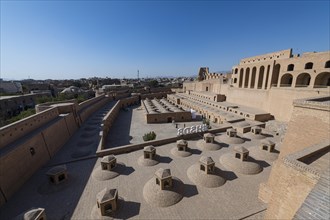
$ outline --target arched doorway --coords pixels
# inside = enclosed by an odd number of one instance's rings
[[[268,81],[270,69],[270,65],[268,65],[266,73],[265,85],[265,89],[269,88],[268,87]]]
[[[239,80],[239,88],[241,88],[243,83],[242,84],[243,79],[243,75],[244,69],[242,69],[244,68],[240,69]]]
[[[274,67],[274,68],[271,80],[271,86],[273,87],[277,87],[279,77],[280,69],[281,68],[280,64],[276,64]]]
[[[245,73],[245,77],[244,88],[247,88],[248,86],[249,77],[250,73],[250,68],[247,68]]]
[[[259,71],[259,75],[257,88],[260,89],[262,88],[263,79],[264,75],[264,70],[265,70],[264,66],[261,66]]]
[[[292,74],[288,73],[284,74],[281,78],[280,85],[280,87],[291,87],[293,78]]]
[[[251,78],[250,88],[254,88],[256,75],[256,67],[253,67],[252,71]]]
[[[323,88],[329,86],[330,86],[330,72],[323,72],[319,74],[318,74],[315,79],[314,88]]]
[[[299,74],[297,78],[295,87],[307,87],[309,85],[311,77],[310,78],[310,74],[306,73],[303,73]]]

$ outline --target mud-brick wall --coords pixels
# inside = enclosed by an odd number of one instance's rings
[[[53,108],[49,109],[26,118],[8,125],[0,128],[0,149],[14,141],[15,141],[34,130],[40,127],[54,119],[59,116],[58,109],[56,108]]]
[[[303,170],[296,169],[284,162],[286,158],[299,152],[305,150],[318,143],[329,140],[330,126],[330,122],[329,105],[325,102],[315,102],[312,104],[297,99],[294,103],[294,107],[291,119],[288,125],[288,128],[282,144],[279,159],[274,163],[267,183],[262,183],[259,192],[259,198],[268,203],[268,208],[265,215],[265,219],[292,219],[295,213],[304,201],[308,194],[317,182],[317,180]]]
[[[10,149],[2,149],[0,159],[1,163],[0,170],[0,187],[6,199],[9,199],[36,171],[50,159],[50,156],[43,137],[43,133],[39,133],[19,144],[15,146],[10,146]],[[33,156],[30,151],[30,150],[32,147],[36,153]],[[7,150],[4,152],[2,151]]]
[[[102,95],[88,100],[80,104],[79,105],[78,110],[79,108],[78,113],[82,122],[83,122],[93,113],[109,102],[109,98],[104,95]]]
[[[269,200],[268,203],[268,207],[265,215],[265,219],[292,219],[296,212],[304,201],[317,182],[317,178],[313,178],[307,171],[297,169],[284,163],[283,159],[279,159],[273,165],[272,178],[277,180],[271,189],[271,195],[268,195]]]
[[[31,132],[0,149],[0,188],[2,199],[0,197],[0,206],[13,195],[40,167],[47,163],[50,158],[54,156],[57,151],[65,144],[77,128],[76,124],[73,117],[73,113],[68,114],[58,115],[53,120],[32,132]],[[48,110],[41,113],[40,114],[49,114]],[[38,115],[37,118],[42,117]]]

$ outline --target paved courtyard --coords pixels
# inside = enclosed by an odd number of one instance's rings
[[[202,120],[196,120],[189,122],[171,123],[151,124],[147,124],[146,121],[143,108],[139,106],[135,106],[130,108],[126,111],[121,110],[118,116],[110,130],[107,138],[106,143],[107,148],[115,147],[124,145],[142,143],[144,134],[149,132],[154,131],[157,135],[156,139],[162,139],[176,136],[177,132],[176,123],[178,128],[189,127],[193,125],[198,125],[202,124]]]
[[[220,156],[232,150],[233,145],[224,145],[220,150],[204,152],[197,148],[196,144],[198,140],[188,140],[188,145],[192,150],[193,154],[185,158],[180,158],[172,155],[170,150],[175,147],[175,143],[156,147],[157,153],[160,157],[160,163],[151,167],[143,167],[138,164],[138,158],[143,154],[142,150],[116,156],[119,163],[123,163],[119,176],[113,179],[101,181],[93,177],[93,173],[99,169],[100,159],[96,158],[95,153],[99,139],[98,134],[102,118],[114,103],[111,103],[92,115],[58,153],[55,157],[36,173],[30,179],[0,210],[0,219],[11,219],[29,209],[33,207],[45,207],[48,219],[92,219],[91,213],[96,204],[96,194],[106,187],[118,189],[119,196],[123,200],[114,218],[125,219],[129,218],[152,219],[237,219],[244,218],[251,219],[262,218],[265,204],[258,200],[259,183],[267,181],[271,167],[271,162],[257,161],[264,168],[261,173],[254,175],[245,175],[226,170],[219,160]],[[165,124],[147,124],[143,122],[143,111],[137,107],[127,112],[121,111],[109,134],[110,147],[120,143],[120,138],[132,136],[131,143],[137,143],[142,141],[142,135],[148,131],[155,131],[158,138],[176,135],[176,129],[171,123]],[[155,207],[145,201],[143,194],[143,187],[153,176],[158,168],[170,168],[172,175],[180,179],[184,184],[183,199],[175,205],[164,208]],[[223,170],[223,176],[228,180],[225,184],[217,188],[206,188],[195,185],[187,176],[187,171],[190,166],[196,163],[202,155],[212,157],[217,167]],[[69,175],[68,181],[56,187],[50,186],[45,174],[52,166],[66,163]],[[260,145],[260,140],[247,140],[242,144],[248,148]],[[185,125],[190,126],[195,123],[199,124],[202,122],[190,122]],[[275,136],[271,139],[278,142],[279,138]],[[218,133],[216,140],[224,134]]]

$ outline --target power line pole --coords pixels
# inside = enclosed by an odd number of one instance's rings
[[[137,70],[137,78],[139,81],[139,70]]]

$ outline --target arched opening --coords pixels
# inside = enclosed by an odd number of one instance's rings
[[[239,73],[238,72],[238,68],[235,69],[235,74]]]
[[[300,74],[299,74],[297,78],[295,87],[307,87],[309,85],[311,77],[310,76],[308,73],[302,73]]]
[[[250,68],[247,68],[245,73],[245,77],[244,88],[247,88],[248,86],[249,77],[250,73]]]
[[[330,72],[324,72],[319,74],[318,74],[315,79],[314,88],[322,88],[330,86]]]
[[[311,62],[309,62],[305,64],[305,69],[312,69],[313,67],[313,63]]]
[[[271,80],[271,86],[273,87],[277,87],[278,79],[279,79],[280,67],[281,67],[280,64],[276,64],[274,68]]]
[[[291,87],[293,78],[292,74],[288,73],[284,74],[281,78],[280,85],[280,87]]]
[[[256,67],[253,67],[252,71],[251,78],[250,88],[254,88],[255,83],[256,71]]]
[[[206,87],[206,91],[208,91],[208,87]]]
[[[325,68],[330,68],[330,60],[325,63]]]
[[[244,69],[242,69],[244,68],[240,69],[239,80],[239,88],[243,87],[242,86],[243,77],[243,73]]]
[[[268,81],[270,69],[270,65],[268,65],[266,73],[265,85],[265,89],[269,88],[268,87]]]
[[[261,66],[259,71],[259,75],[257,88],[260,89],[262,88],[263,79],[264,75],[264,68],[265,70],[264,66]]]
[[[290,64],[289,66],[288,64],[287,71],[293,71],[294,69],[294,64]]]
[[[237,78],[234,78],[234,82],[236,85],[237,81]]]

